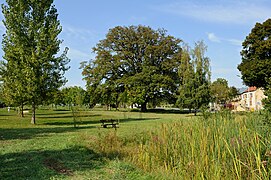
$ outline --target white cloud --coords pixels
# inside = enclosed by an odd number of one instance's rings
[[[77,60],[81,62],[81,61],[85,61],[90,60],[92,56],[91,57],[91,53],[87,53],[76,49],[70,48],[67,55],[71,60]]]
[[[76,27],[71,26],[67,25],[63,25],[62,28],[63,26],[63,34],[69,38],[69,39],[73,38],[71,39],[75,39],[77,40],[86,42],[89,41],[97,36],[97,34],[95,32],[88,29],[87,29]]]
[[[58,56],[63,52],[66,47],[68,47],[68,50],[67,57],[72,60],[70,61],[77,62],[87,61],[94,58],[94,54],[91,53],[91,50],[88,51],[80,49],[80,50],[75,48],[74,46],[66,45],[68,44],[64,43],[60,45],[60,51],[58,55]]]
[[[238,46],[242,46],[242,41],[241,40],[233,39],[227,39],[227,40],[230,44]]]
[[[220,42],[220,39],[213,33],[207,33],[208,39],[213,42]]]
[[[218,43],[222,42],[226,42],[232,45],[239,46],[241,46],[242,45],[242,41],[240,40],[234,39],[222,38],[217,36],[213,33],[207,33],[208,38],[210,41]]]
[[[204,1],[188,1],[184,0],[184,1],[176,3],[169,4],[156,7],[157,10],[178,15],[190,17],[196,19],[203,21],[212,22],[226,23],[245,24],[249,24],[253,23],[253,24],[257,21],[263,21],[270,17],[271,6],[267,6],[262,3],[255,4],[251,2],[253,1],[248,2],[243,0],[237,1],[211,1],[207,3]]]

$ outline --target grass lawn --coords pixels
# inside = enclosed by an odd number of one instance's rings
[[[211,114],[205,114],[196,117],[188,114],[180,114],[172,112],[160,112],[146,113],[122,111],[106,111],[99,109],[72,112],[64,109],[52,110],[41,109],[37,111],[37,125],[30,125],[31,114],[26,114],[24,118],[19,118],[14,110],[7,113],[7,109],[0,109],[0,179],[104,179],[140,179],[252,179],[270,179],[271,175],[271,118],[270,113],[256,113],[234,114],[226,111],[221,113]],[[120,128],[101,128],[100,119],[118,119]]]
[[[25,114],[24,118],[18,117],[16,111],[7,112],[7,109],[0,109],[0,179],[152,179],[156,178],[152,174],[144,172],[130,163],[121,159],[117,156],[112,155],[108,156],[98,151],[94,147],[93,143],[99,142],[100,138],[115,132],[117,136],[125,138],[138,137],[151,129],[159,127],[161,123],[171,123],[182,118],[192,119],[191,115],[129,112],[96,110],[86,111],[80,111],[77,115],[76,122],[77,128],[74,128],[73,112],[66,110],[37,110],[37,125],[30,125],[31,114]],[[119,128],[115,131],[112,127],[107,129],[101,128],[100,119],[118,119],[120,122]]]

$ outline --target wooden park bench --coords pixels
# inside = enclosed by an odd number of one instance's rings
[[[117,120],[113,119],[109,119],[103,120],[103,119],[99,121],[103,124],[100,125],[104,128],[107,128],[109,126],[110,127],[111,125],[111,127],[116,129],[117,127],[118,129],[119,122]]]

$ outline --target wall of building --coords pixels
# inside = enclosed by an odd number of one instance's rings
[[[240,105],[247,110],[253,111],[255,110],[259,110],[263,109],[263,105],[262,101],[265,97],[266,98],[262,89],[257,89],[253,91],[244,92],[241,96],[241,100]]]

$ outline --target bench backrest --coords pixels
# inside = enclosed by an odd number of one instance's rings
[[[114,119],[108,119],[106,120],[100,120],[101,123],[110,123],[108,122],[113,123],[117,121]]]

